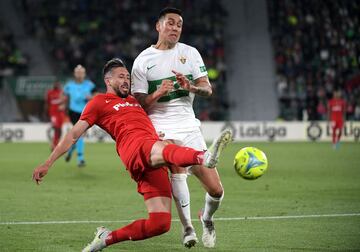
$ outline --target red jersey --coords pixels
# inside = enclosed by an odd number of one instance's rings
[[[55,89],[49,89],[46,95],[46,100],[48,108],[48,113],[49,115],[53,115],[63,111],[64,110],[63,106],[64,106],[62,101],[61,98],[62,94],[62,90],[60,89],[55,88]]]
[[[122,98],[114,94],[108,93],[104,94],[98,94],[93,99],[88,102],[79,120],[84,120],[88,122],[90,126],[96,124],[108,133],[116,142],[117,151],[126,166],[132,164],[131,160],[139,153],[138,150],[142,147],[145,142],[149,141],[156,142],[159,138],[154,127],[146,113],[136,99],[130,95],[126,98]]]
[[[341,99],[334,98],[330,100],[328,104],[329,104],[330,118],[331,121],[343,121],[344,119],[344,115],[346,108],[346,104],[344,100],[342,99]]]

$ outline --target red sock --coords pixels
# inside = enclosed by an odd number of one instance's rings
[[[61,128],[56,128],[55,126],[54,131],[53,143],[53,147],[54,149],[57,145],[60,139],[61,133]]]
[[[332,130],[332,143],[335,144],[336,142],[336,129],[338,128],[333,127]]]
[[[203,157],[204,151],[197,151],[191,148],[186,147],[182,147],[174,144],[169,144],[164,147],[163,152],[163,157],[166,162],[179,166],[184,167],[192,165],[201,165],[203,162]]]
[[[339,142],[342,134],[342,130],[340,127],[338,130],[338,134],[336,140],[336,142]]]
[[[143,219],[137,220],[130,224],[122,228],[112,231],[106,239],[106,245],[108,246],[115,243],[130,240],[134,241],[141,240],[149,238],[160,235],[170,230],[171,222],[171,214],[166,212],[158,212],[154,213],[149,213],[149,219]]]

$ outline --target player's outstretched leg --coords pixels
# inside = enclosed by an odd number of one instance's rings
[[[98,227],[96,232],[95,233],[95,237],[92,242],[87,245],[82,251],[83,252],[91,252],[100,251],[104,248],[106,247],[106,239],[109,235],[111,232],[110,230],[104,227]]]
[[[183,167],[194,165],[203,165],[209,168],[215,168],[218,161],[221,153],[228,143],[232,142],[232,131],[228,129],[223,131],[220,136],[215,139],[211,147],[206,151],[197,151],[191,148],[179,146],[175,144],[170,144],[164,145],[163,141],[158,141],[153,145],[150,158],[152,167],[153,166],[168,164],[172,164],[176,166]]]
[[[232,140],[232,131],[229,129],[225,129],[213,142],[209,149],[205,152],[204,159],[204,166],[208,167],[209,168],[215,168],[219,160],[220,155],[223,150]]]
[[[169,231],[171,223],[171,214],[167,212],[156,212],[152,213],[149,213],[149,219],[141,219],[137,220],[130,224],[117,230],[111,231],[103,227],[99,227],[92,242],[85,247],[81,252],[93,252],[100,251],[106,247],[111,245],[117,243],[130,240],[135,241],[147,239],[152,237],[157,236]]]

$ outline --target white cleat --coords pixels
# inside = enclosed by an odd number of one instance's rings
[[[198,241],[198,239],[196,235],[195,231],[193,227],[187,227],[184,232],[183,235],[183,244],[186,248],[190,248],[195,246]]]
[[[231,142],[232,142],[232,131],[229,129],[225,129],[227,130],[222,131],[220,135],[213,142],[209,149],[205,152],[204,157],[204,166],[208,167],[209,168],[215,168],[219,160],[220,155],[224,148]]]
[[[211,220],[203,220],[202,215],[202,211],[200,211],[199,214],[199,218],[201,222],[203,227],[203,231],[202,240],[204,247],[209,248],[213,248],[215,247],[216,239],[216,234],[214,224],[215,223]]]
[[[106,245],[105,241],[107,236],[112,232],[104,227],[98,227],[96,232],[95,233],[95,237],[92,242],[87,245],[82,251],[83,252],[92,252],[101,251],[104,247],[105,249]]]

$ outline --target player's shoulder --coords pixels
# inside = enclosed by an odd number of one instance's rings
[[[136,62],[140,62],[146,59],[151,55],[153,54],[153,49],[150,45],[149,47],[145,49],[135,58],[134,63]]]
[[[85,80],[87,84],[94,85],[94,83],[89,79],[87,79]]]
[[[177,50],[182,51],[188,53],[190,52],[191,53],[199,51],[194,47],[184,43],[178,42],[177,45]]]
[[[104,93],[99,93],[97,94],[90,100],[95,102],[104,101],[106,98],[106,94]]]

